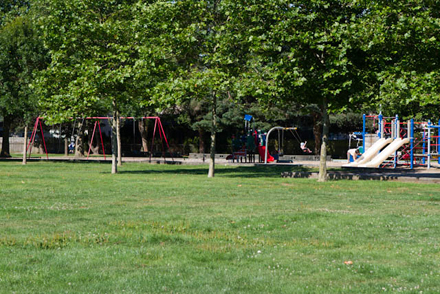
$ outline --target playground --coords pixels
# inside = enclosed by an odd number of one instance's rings
[[[363,127],[362,132],[356,132],[351,135],[348,144],[350,149],[355,142],[356,148],[348,150],[347,154],[349,163],[345,160],[334,160],[329,156],[327,160],[327,165],[330,169],[328,175],[329,179],[372,180],[391,180],[440,183],[439,134],[439,126],[430,122],[400,121],[398,116],[388,117],[380,115],[363,115]],[[261,165],[303,167],[309,171],[300,173],[283,173],[281,177],[304,178],[316,178],[316,169],[319,165],[319,155],[314,155],[306,145],[307,141],[302,140],[296,127],[288,127],[274,126],[267,132],[254,128],[252,116],[246,115],[244,119],[244,128],[241,136],[232,136],[231,144],[232,154],[216,154],[216,163],[227,166],[232,165],[257,166]],[[27,156],[29,160],[72,161],[100,162],[104,163],[110,160],[106,155],[100,121],[110,119],[107,117],[92,117],[86,118],[95,122],[89,141],[87,157],[53,154],[49,157],[44,139],[43,127],[41,118],[37,118],[27,145]],[[151,139],[151,151],[155,144],[155,140],[162,149],[153,156],[154,152],[150,152],[149,156],[137,157],[124,156],[122,161],[127,162],[184,165],[204,165],[207,161],[209,154],[190,153],[189,156],[175,156],[169,152],[170,148],[165,130],[159,117],[142,117],[155,121]],[[299,154],[288,155],[284,154],[285,136],[300,147]],[[37,134],[40,134],[45,153],[32,157],[32,150]],[[90,152],[94,138],[98,138],[101,154],[90,156]],[[137,120],[132,117],[128,117],[124,120]]]
[[[60,292],[69,289],[73,292],[123,292],[127,293],[154,292],[204,293],[208,292],[275,293],[344,292],[368,293],[386,291],[401,291],[433,293],[440,291],[440,280],[438,247],[440,233],[438,224],[440,196],[437,184],[420,184],[385,181],[380,182],[343,180],[320,183],[310,179],[281,178],[280,173],[310,171],[304,167],[272,166],[219,165],[216,178],[206,179],[206,166],[127,163],[122,166],[117,177],[108,173],[108,165],[91,162],[54,162],[45,160],[25,165],[11,161],[0,161],[0,182],[2,203],[0,213],[2,232],[0,237],[1,271],[0,288],[6,292],[37,292],[43,288],[48,292]]]
[[[377,115],[367,115],[363,114],[363,128],[361,132],[355,132],[349,135],[347,155],[348,163],[339,165],[333,162],[330,155],[327,160],[331,165],[345,168],[376,169],[383,169],[407,167],[412,170],[416,168],[437,168],[440,163],[440,123],[436,125],[430,121],[401,121],[398,115],[391,117],[386,117],[381,114]],[[225,160],[229,163],[248,163],[313,165],[312,161],[320,161],[319,154],[315,155],[307,145],[307,141],[301,138],[297,127],[275,126],[267,131],[256,129],[252,115],[244,115],[244,128],[240,134],[233,135],[230,144],[231,154],[216,154],[216,159],[220,161]],[[159,117],[122,117],[124,121],[131,120],[133,128],[132,143],[133,148],[136,144],[135,120],[154,120],[154,129],[149,139],[151,143],[150,152],[142,152],[148,155],[148,162],[157,162],[157,156],[162,157],[164,162],[177,163],[197,163],[200,158],[204,164],[209,154],[191,154],[184,156],[172,152],[164,127]],[[111,117],[88,117],[82,119],[81,127],[87,119],[94,121],[94,127],[87,136],[88,143],[86,161],[90,158],[91,150],[94,150],[96,160],[102,161],[100,155],[106,160],[106,154],[101,126],[101,121],[109,121]],[[37,117],[31,134],[26,144],[26,157],[31,159],[32,147],[39,145],[46,155],[46,159],[50,159],[46,145],[42,122],[43,118]],[[78,154],[75,143],[83,135],[75,134],[75,123],[73,123],[72,135],[70,137],[71,143],[67,146],[69,137],[65,134],[65,157],[72,153]],[[299,146],[295,154],[284,154],[286,133],[290,138],[290,142]],[[125,158],[126,161],[146,161],[134,158]],[[139,150],[131,149],[130,153],[140,154]],[[146,139],[141,150],[148,148]],[[35,140],[39,134],[41,142],[37,144]],[[59,155],[55,155],[55,160],[63,160]],[[61,125],[58,137],[61,139]],[[97,146],[93,147],[95,137]],[[352,142],[357,143],[353,149]],[[80,159],[75,155],[75,160]]]
[[[385,117],[381,114],[377,115],[368,115],[363,114],[363,131],[353,134],[359,136],[357,140],[362,142],[362,146],[357,149],[355,153],[348,151],[348,164],[343,166],[349,168],[384,168],[391,167],[406,166],[410,169],[417,167],[431,168],[435,158],[440,165],[440,146],[439,142],[440,134],[440,121],[437,126],[430,121],[423,121],[417,122],[412,119],[405,122],[400,121],[398,115],[394,117]],[[367,127],[369,127],[369,133],[367,133]]]

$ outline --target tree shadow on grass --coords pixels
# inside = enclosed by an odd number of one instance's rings
[[[306,174],[312,171],[312,168],[299,165],[272,165],[240,166],[236,167],[230,166],[224,166],[219,163],[216,167],[215,174],[218,177],[226,177],[233,178],[237,177],[242,178],[280,178],[282,173],[289,172],[293,172],[299,174]],[[208,165],[202,165],[198,166],[192,165],[164,165],[148,164],[142,166],[142,170],[123,170],[119,169],[118,174],[158,174],[181,175],[208,175]],[[68,160],[49,160],[36,159],[30,161],[41,162],[48,162],[73,165],[78,164],[85,165],[102,164],[111,165],[111,160],[89,160],[72,158]],[[107,175],[107,171],[102,173]],[[16,161],[21,161],[21,159],[17,159]],[[128,166],[124,164],[123,166]]]
[[[216,167],[215,175],[219,177],[230,177],[253,178],[259,178],[263,177],[270,178],[280,178],[282,172],[310,172],[311,168],[300,166],[250,166],[228,167],[220,167]],[[195,167],[177,166],[174,168],[169,168],[161,170],[155,169],[150,169],[131,171],[118,171],[122,174],[159,174],[182,175],[208,175],[208,167]]]

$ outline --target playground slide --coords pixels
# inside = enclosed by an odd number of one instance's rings
[[[258,145],[258,151],[260,156],[263,161],[265,161],[265,150],[266,150],[265,146]],[[268,155],[267,162],[272,162],[274,161],[274,157],[269,154]]]
[[[393,139],[389,138],[390,139],[381,138],[376,142],[369,148],[368,148],[364,154],[355,161],[348,164],[344,165],[344,167],[356,167],[360,165],[360,164],[364,164],[368,162],[377,155],[380,150],[393,141]]]
[[[366,167],[377,168],[392,154],[405,144],[409,143],[409,139],[407,138],[403,139],[399,138],[394,140],[391,144],[380,153],[376,156],[370,161],[365,164],[359,165],[359,167]]]

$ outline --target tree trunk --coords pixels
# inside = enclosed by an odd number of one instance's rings
[[[322,129],[322,116],[320,112],[316,111],[312,111],[311,116],[312,114],[313,122],[313,131],[315,142],[314,153],[318,155],[319,154],[320,154],[321,143]]]
[[[145,120],[143,119],[138,122],[138,128],[141,135],[142,143],[142,150],[140,151],[147,152],[149,151],[148,146],[148,139],[147,141],[148,135],[148,120]]]
[[[117,138],[117,122],[119,119],[119,113],[116,109],[116,103],[113,99],[113,109],[114,107],[113,115],[113,119],[111,120],[112,126],[112,134],[111,138],[112,152],[112,169],[111,173],[116,175],[117,171],[117,158],[118,152],[117,147],[118,149]]]
[[[75,158],[84,157],[84,137],[85,123],[85,119],[83,119],[80,123],[79,121],[78,129],[78,133],[76,138],[75,147]]]
[[[23,155],[22,164],[25,165],[27,164],[27,139],[28,127],[26,124],[24,131],[24,136],[23,151]]]
[[[205,153],[204,135],[204,133],[205,133],[203,129],[199,129],[198,131],[199,137],[199,153]]]
[[[98,155],[100,154],[99,151],[101,144],[101,134],[99,132],[99,127],[97,126],[94,137],[95,141],[95,146],[94,146],[92,141],[91,143],[92,147],[91,150],[93,154],[97,154]]]
[[[10,154],[10,149],[9,138],[10,134],[11,118],[11,117],[7,115],[4,117],[3,128],[3,133],[2,148],[0,153],[0,157],[11,157]]]
[[[325,97],[322,109],[323,125],[322,142],[321,146],[320,161],[319,174],[318,178],[318,182],[325,182],[327,179],[327,168],[326,164],[327,150],[327,146],[329,130],[329,116],[327,106],[327,100]]]
[[[216,103],[217,97],[216,99],[216,94],[214,91],[213,95],[212,108],[212,115],[211,140],[210,161],[209,165],[208,178],[214,177],[215,173],[215,159],[216,149],[215,151],[216,143],[217,122],[217,116]]]
[[[118,159],[118,166],[122,166],[122,149],[121,142],[120,125],[121,123],[119,111],[117,111],[117,130],[117,141]]]
[[[43,143],[42,138],[38,143],[38,154],[44,154],[45,152]]]
[[[67,133],[64,139],[64,156],[68,157],[67,156],[69,155],[68,150],[68,144],[69,146],[68,140]]]

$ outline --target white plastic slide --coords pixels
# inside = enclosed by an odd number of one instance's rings
[[[377,155],[380,150],[393,141],[393,139],[389,138],[390,139],[381,138],[365,151],[364,154],[355,161],[345,165],[342,166],[347,167],[356,167],[360,165],[360,164],[364,164],[368,162]]]
[[[407,138],[403,139],[399,138],[394,140],[391,144],[380,153],[376,156],[370,161],[365,164],[359,165],[359,167],[364,167],[377,168],[392,154],[405,144],[409,143],[411,141]]]

